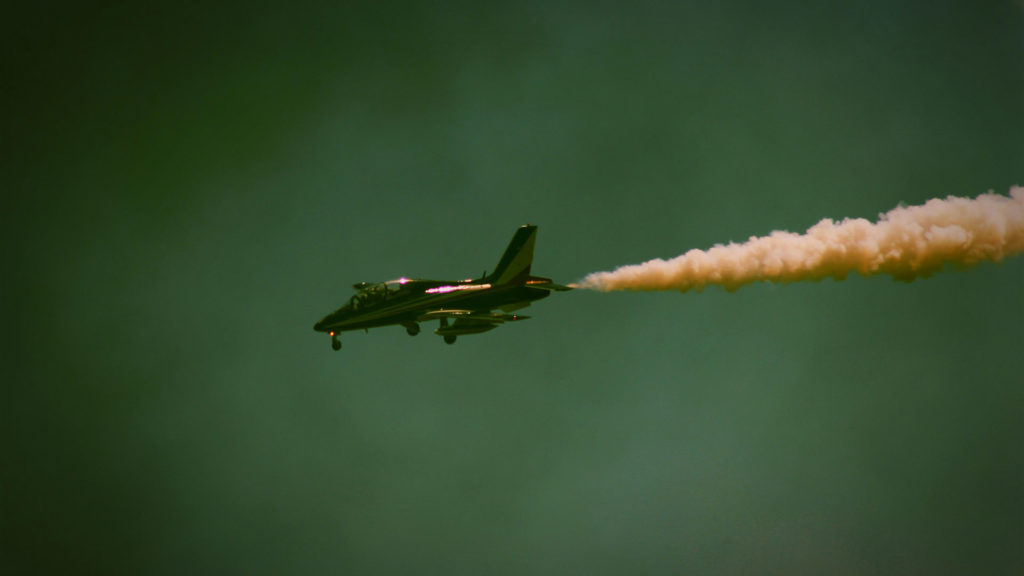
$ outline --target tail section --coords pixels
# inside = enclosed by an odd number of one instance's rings
[[[531,225],[524,225],[517,230],[495,270],[488,278],[488,282],[492,284],[505,284],[515,282],[526,282],[530,277],[530,270],[532,262],[537,226]]]

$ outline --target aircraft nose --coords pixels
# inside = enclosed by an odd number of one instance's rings
[[[314,330],[320,332],[329,332],[333,330],[337,330],[337,326],[345,317],[343,308],[342,310],[338,310],[324,317],[314,325]]]

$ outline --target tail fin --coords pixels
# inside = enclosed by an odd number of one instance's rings
[[[495,270],[488,278],[488,282],[492,284],[504,284],[516,281],[524,282],[529,278],[533,255],[537,226],[531,225],[524,225],[517,230]]]

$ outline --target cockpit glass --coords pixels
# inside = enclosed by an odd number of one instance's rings
[[[391,294],[397,291],[398,286],[390,286],[389,283],[379,283],[371,285],[364,285],[359,287],[359,291],[350,298],[350,306],[354,309],[384,300]]]

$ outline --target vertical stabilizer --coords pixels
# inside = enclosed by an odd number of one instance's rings
[[[524,225],[517,230],[495,270],[488,278],[488,282],[492,284],[504,284],[519,281],[524,282],[529,278],[533,255],[537,226],[529,225]]]

